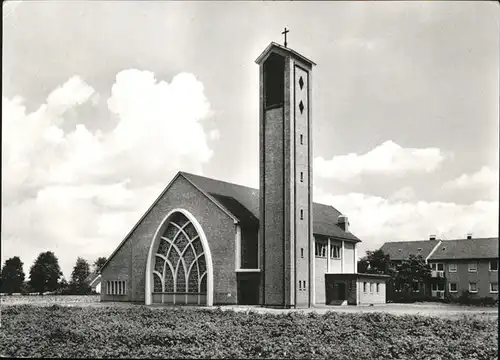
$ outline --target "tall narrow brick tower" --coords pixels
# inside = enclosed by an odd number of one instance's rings
[[[312,190],[311,73],[314,63],[298,53],[284,46],[272,42],[256,60],[260,68],[260,225],[259,240],[261,276],[261,284],[260,303],[265,306],[276,307],[314,307],[314,247],[312,229]]]

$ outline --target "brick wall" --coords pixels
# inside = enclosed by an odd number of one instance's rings
[[[311,230],[310,216],[312,204],[310,197],[311,192],[312,172],[310,153],[312,144],[309,135],[310,112],[309,97],[310,84],[309,81],[309,72],[300,67],[293,64],[293,88],[294,94],[291,107],[294,139],[292,152],[294,161],[291,171],[294,171],[295,195],[295,213],[293,217],[295,221],[295,229],[296,251],[300,251],[300,248],[304,248],[305,254],[304,258],[296,256],[296,264],[297,280],[307,281],[307,291],[297,292],[297,307],[301,307],[308,306],[310,295],[309,291],[316,293],[316,302],[320,303],[324,303],[324,274],[326,271],[326,263],[323,271],[319,275],[317,270],[314,275],[315,285],[311,283],[313,279],[309,273],[312,265],[309,261],[313,261],[310,255],[313,249],[310,248],[312,235]],[[322,280],[320,284],[317,284],[318,274]],[[302,112],[299,105],[302,101]],[[303,213],[303,218],[301,218],[301,210]]]
[[[284,187],[283,168],[284,164],[283,151],[283,108],[281,107],[265,111],[264,128],[264,145],[265,149],[264,160],[265,165],[264,180],[264,187],[263,191],[265,195],[264,222],[264,239],[265,243],[264,256],[264,272],[265,270],[264,284],[265,304],[274,305],[283,305],[284,283],[284,229]]]
[[[101,293],[101,301],[122,301],[126,302],[135,301],[132,295],[132,265],[131,261],[132,245],[131,241],[126,241],[103,270],[101,277],[102,290]],[[107,295],[107,281],[111,281],[113,280],[122,280],[126,282],[126,295]]]
[[[484,260],[466,260],[444,261],[433,261],[436,262],[440,262],[445,264],[445,270],[446,284],[445,289],[446,293],[453,297],[459,297],[463,291],[469,291],[469,282],[476,282],[477,284],[478,292],[472,296],[481,297],[490,297],[498,299],[498,293],[490,293],[490,283],[498,283],[498,271],[490,271],[490,260]],[[469,272],[468,267],[470,262],[477,262],[477,272]],[[457,283],[457,293],[450,293],[450,283]],[[450,264],[457,264],[457,272],[449,272]]]
[[[358,305],[378,304],[386,303],[386,295],[385,282],[376,279],[370,278],[359,277],[357,283],[358,298],[359,300]],[[368,284],[365,291],[364,287],[364,283]],[[377,282],[379,285],[379,290],[377,293]]]
[[[150,245],[154,235],[166,215],[175,208],[182,208],[187,210],[197,219],[204,231],[209,243],[213,263],[214,283],[214,304],[231,304],[236,302],[236,295],[237,287],[235,269],[235,226],[232,219],[184,178],[179,176],[155,206],[146,216],[120,249],[110,261],[102,273],[102,281],[104,285],[107,280],[127,280],[127,295],[120,297],[106,295],[104,290],[101,295],[101,300],[144,302],[145,298],[145,275],[147,257]]]
[[[316,304],[325,304],[326,300],[325,287],[325,274],[327,271],[327,258],[317,257],[315,259],[315,298]]]

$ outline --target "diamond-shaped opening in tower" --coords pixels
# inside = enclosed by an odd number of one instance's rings
[[[299,109],[302,115],[304,108],[304,106],[302,101],[300,101],[299,105]]]
[[[299,78],[299,85],[301,90],[302,90],[304,83],[302,76]]]

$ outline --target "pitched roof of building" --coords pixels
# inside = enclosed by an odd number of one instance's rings
[[[257,227],[259,223],[259,190],[210,178],[179,171],[158,197],[129,232],[100,269],[99,272],[103,270],[126,241],[166,192],[174,181],[181,175],[190,182],[209,198],[218,206],[230,216],[245,226]],[[336,223],[340,212],[331,206],[315,203],[313,203],[313,233],[317,235],[322,235],[354,242],[362,241],[354,235],[341,229]]]
[[[402,242],[386,242],[380,249],[390,256],[391,260],[403,260],[408,259],[410,254],[421,255],[425,258],[429,257],[428,260],[442,260],[465,259],[499,258],[499,237],[495,238],[481,238],[465,239],[443,240],[404,241]]]
[[[258,225],[259,217],[259,190],[252,188],[209,178],[184,172],[180,172],[184,177],[193,183],[198,187],[213,197],[243,224],[254,225]],[[342,214],[334,207],[322,204],[313,203],[313,233],[356,242],[362,241],[352,234],[341,229],[337,224],[338,216]]]
[[[391,242],[387,242],[380,248],[384,253],[388,254],[391,260],[403,260],[408,259],[410,254],[418,255],[422,255],[424,258],[428,257],[439,242],[438,240],[423,240],[421,241],[413,241]]]
[[[92,272],[85,280],[85,282],[91,286],[93,286],[97,279],[98,280],[100,278],[100,274],[97,272]]]
[[[433,253],[428,260],[462,259],[468,259],[499,258],[499,237],[496,238],[477,238],[467,239],[443,240],[436,250]]]

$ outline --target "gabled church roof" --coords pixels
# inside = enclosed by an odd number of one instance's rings
[[[147,215],[153,208],[179,176],[183,177],[196,187],[225,212],[236,222],[240,222],[242,226],[258,227],[259,223],[259,190],[248,187],[213,179],[180,171],[174,177],[144,214],[129,232],[103,265],[99,271],[101,273],[121,247],[122,247],[133,232],[142,222]],[[334,207],[321,204],[313,203],[313,233],[316,235],[321,235],[336,239],[345,240],[353,242],[360,242],[361,240],[352,234],[341,229],[337,224],[338,216],[342,214]]]
[[[228,211],[244,225],[258,226],[259,216],[259,190],[252,188],[184,172],[179,173],[200,189],[215,199]],[[313,233],[316,235],[322,235],[349,241],[360,242],[361,240],[352,234],[341,229],[337,224],[338,215],[342,215],[338,210],[331,206],[317,203],[313,203]]]

